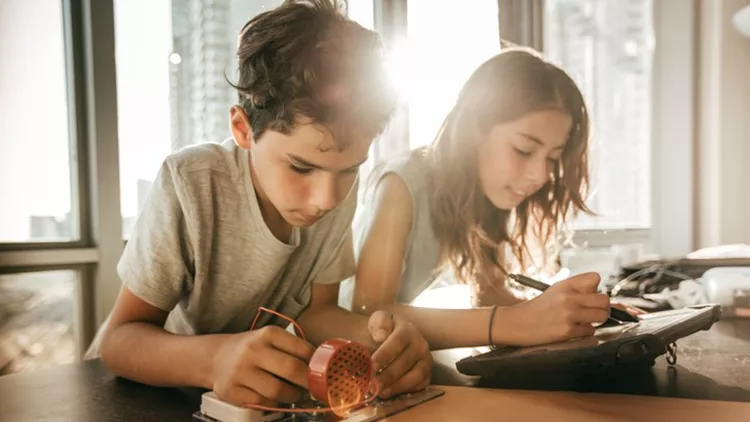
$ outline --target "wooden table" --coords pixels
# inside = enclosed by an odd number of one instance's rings
[[[448,421],[452,422],[495,421],[534,422],[544,421],[565,422],[665,422],[669,421],[690,422],[750,422],[750,403],[729,402],[593,393],[549,392],[522,390],[506,390],[459,387],[438,387],[447,391],[444,396],[425,403],[416,408],[388,418],[388,422]]]
[[[710,331],[697,334],[679,343],[680,349],[678,367],[668,375],[661,362],[648,374],[606,383],[573,386],[569,390],[589,392],[584,393],[533,391],[552,388],[531,388],[523,390],[446,387],[444,396],[391,418],[395,422],[478,420],[537,420],[544,415],[550,415],[550,420],[593,421],[632,421],[653,420],[661,422],[680,419],[700,421],[750,421],[750,320],[739,323],[719,323]],[[0,377],[0,420],[9,422],[126,421],[148,422],[191,421],[193,412],[199,408],[198,391],[148,387],[115,377],[98,361],[88,361],[51,369]],[[455,382],[470,382],[481,386],[481,380],[456,377]],[[696,398],[701,400],[668,399],[664,397]],[[628,396],[600,393],[628,393]]]

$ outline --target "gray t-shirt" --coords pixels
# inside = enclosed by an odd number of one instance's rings
[[[375,171],[367,189],[366,201],[358,207],[353,226],[355,253],[357,259],[366,235],[375,219],[374,195],[378,185],[387,174],[394,174],[403,180],[410,194],[412,205],[412,218],[411,228],[407,239],[402,269],[401,284],[397,300],[403,304],[409,304],[432,284],[438,276],[436,272],[439,261],[439,245],[432,228],[427,187],[428,180],[422,159],[417,150],[406,156],[397,158],[389,161]],[[350,307],[355,280],[349,278],[341,287],[339,304],[343,307]]]
[[[293,319],[298,317],[311,300],[311,283],[338,283],[354,274],[351,224],[356,206],[356,185],[341,204],[311,227],[294,230],[289,244],[278,240],[264,223],[251,179],[248,151],[241,149],[230,139],[221,144],[204,144],[187,148],[170,156],[164,161],[117,267],[121,282],[141,299],[158,308],[170,312],[164,328],[170,332],[185,335],[240,332],[248,330],[260,306],[275,310]],[[264,312],[256,327],[271,324],[286,326],[285,321]],[[97,356],[101,329],[87,355]]]

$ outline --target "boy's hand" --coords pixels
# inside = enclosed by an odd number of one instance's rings
[[[597,293],[600,277],[597,273],[585,273],[559,282],[551,286],[542,294],[535,298],[509,309],[513,324],[518,335],[513,344],[524,346],[544,344],[578,337],[582,337],[594,334],[595,328],[592,324],[606,321],[610,313],[610,301],[608,295]],[[501,328],[500,324],[507,324],[512,322],[494,320],[494,327]]]
[[[416,391],[425,388],[430,384],[432,365],[432,356],[430,352],[428,343],[411,323],[400,317],[384,311],[377,311],[370,316],[368,327],[373,340],[380,345],[372,356],[375,368],[377,381],[381,383],[383,388],[380,393],[380,397],[387,398],[406,392]]]
[[[268,326],[257,330],[230,336],[220,346],[213,360],[213,390],[221,400],[236,405],[257,404],[276,407],[278,402],[291,403],[297,401],[307,386],[307,377],[308,363],[315,350],[311,344],[276,326]]]

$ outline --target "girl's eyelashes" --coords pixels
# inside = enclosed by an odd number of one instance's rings
[[[526,151],[519,148],[513,147],[514,151],[520,156],[526,158],[530,157],[534,154],[533,153],[532,151]],[[560,158],[558,157],[548,157],[547,159],[549,164],[554,165],[560,162]]]
[[[515,152],[520,156],[523,157],[530,157],[532,154],[532,152],[523,150],[518,148],[514,147]]]

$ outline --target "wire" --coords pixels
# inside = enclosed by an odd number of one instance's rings
[[[379,383],[375,383],[370,380],[370,386],[375,386],[374,390],[365,400],[361,400],[353,404],[334,407],[333,406],[316,408],[281,408],[266,406],[255,404],[245,404],[243,407],[271,412],[294,413],[325,413],[332,412],[337,415],[341,415],[346,412],[360,406],[364,406],[372,402],[378,395],[383,388]],[[279,312],[263,307],[259,307],[256,316],[251,325],[250,330],[254,329],[262,312],[267,312],[277,316],[291,323],[299,333],[303,340],[307,341],[304,331],[301,328],[294,320]]]
[[[259,307],[256,315],[250,328],[251,331],[254,330],[258,320],[262,312],[264,311],[277,316],[285,320],[293,325],[300,335],[303,340],[308,341],[304,333],[304,332],[298,324],[294,320],[279,312],[263,307]]]
[[[610,296],[617,296],[627,283],[631,281],[637,281],[634,279],[644,276],[654,274],[649,284],[645,281],[640,282],[638,286],[639,293],[642,295],[645,293],[644,289],[659,282],[664,275],[671,276],[679,279],[686,280],[694,278],[682,273],[669,269],[680,262],[680,260],[676,259],[659,263],[636,271],[617,282],[610,291]]]

